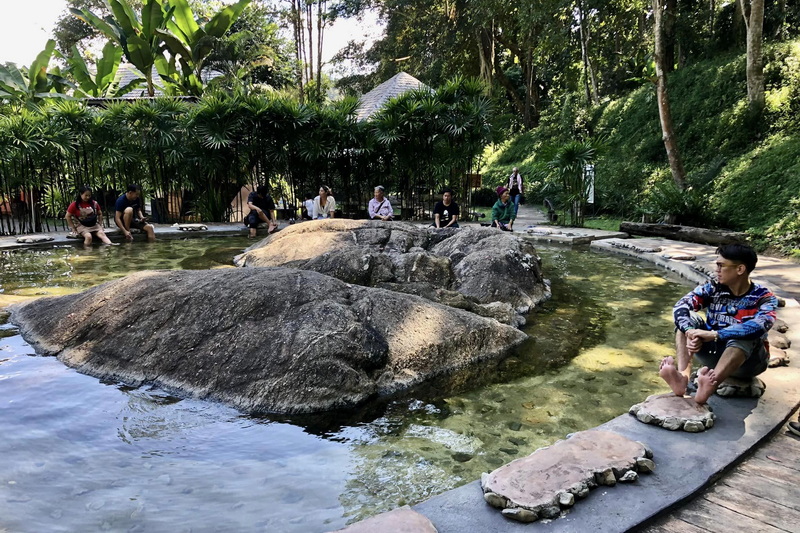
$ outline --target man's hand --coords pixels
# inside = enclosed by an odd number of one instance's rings
[[[130,231],[124,230],[123,232],[127,240],[131,240],[132,242],[133,238],[132,235]]]
[[[716,340],[718,334],[714,331],[710,331],[699,329],[692,329],[686,332],[687,344],[687,348],[690,353],[697,353],[701,348],[703,343]]]

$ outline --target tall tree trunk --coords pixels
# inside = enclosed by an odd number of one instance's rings
[[[312,13],[312,3],[308,2],[306,5],[306,20],[308,37],[308,41],[306,49],[307,56],[306,67],[306,77],[307,83],[312,81],[314,78],[313,74],[314,60],[313,18]]]
[[[664,59],[664,72],[667,73],[673,72],[676,61],[675,59],[676,39],[676,20],[678,8],[677,4],[677,0],[664,0],[664,8],[661,13],[663,29],[662,32],[662,40]]]
[[[713,39],[714,31],[715,16],[716,6],[716,0],[710,0],[709,5],[708,30],[708,37]]]
[[[495,32],[494,39],[510,51],[518,60],[522,68],[525,97],[524,102],[519,96],[515,87],[510,82],[500,67],[498,62],[495,63],[495,72],[509,95],[518,111],[523,118],[523,125],[526,130],[530,129],[538,125],[540,116],[539,103],[540,98],[536,84],[535,70],[533,60],[534,47],[531,43],[530,35],[525,45],[521,48],[500,33]]]
[[[321,100],[322,92],[322,83],[321,79],[322,59],[323,38],[325,22],[324,17],[324,11],[326,7],[326,0],[320,0],[318,4],[317,23],[317,66],[316,73],[317,97]]]
[[[491,87],[493,79],[493,74],[495,62],[495,44],[492,36],[494,23],[492,21],[492,29],[478,28],[475,30],[476,40],[478,46],[480,69],[480,78],[486,82],[487,86]]]
[[[300,103],[304,103],[304,96],[305,90],[304,86],[303,65],[304,60],[303,39],[304,34],[301,19],[301,2],[304,0],[293,0],[291,18],[295,44],[295,49],[297,64],[296,80]]]
[[[666,60],[664,46],[664,11],[669,7],[669,0],[653,0],[653,8],[655,23],[655,61],[657,80],[657,101],[662,131],[662,135],[672,176],[675,183],[681,192],[686,189],[685,172],[678,148],[677,139],[674,132],[668,93],[665,64]]]
[[[787,13],[787,4],[786,0],[778,0],[777,7],[779,12],[778,23],[776,26],[773,36],[775,40],[782,41],[784,37],[784,32],[785,24]]]
[[[732,22],[732,38],[734,43],[737,47],[743,43],[743,38],[746,34],[743,17],[742,4],[739,0],[735,0],[734,11]]]
[[[579,36],[581,43],[581,49],[584,72],[584,82],[587,100],[591,104],[599,101],[599,97],[598,86],[593,64],[592,64],[589,51],[590,32],[583,8],[583,2],[578,0],[579,29]],[[590,83],[591,85],[591,93],[590,90]]]
[[[738,0],[741,5],[746,30],[747,58],[746,68],[748,101],[750,110],[754,115],[758,115],[763,111],[765,104],[765,81],[762,49],[763,37],[764,0]]]

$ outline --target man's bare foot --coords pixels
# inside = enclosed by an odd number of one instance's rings
[[[688,378],[679,372],[675,364],[674,358],[671,355],[663,359],[660,365],[659,376],[666,381],[676,396],[683,396],[685,395],[688,383]]]
[[[278,225],[271,225],[268,230],[268,234],[272,234],[276,232],[278,229]]]
[[[704,405],[717,389],[718,383],[717,377],[713,369],[709,369],[708,367],[703,367],[698,372],[697,378],[698,388],[695,397],[695,402],[700,405]]]

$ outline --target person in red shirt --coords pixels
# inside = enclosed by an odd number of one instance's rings
[[[115,243],[112,243],[103,230],[101,223],[101,212],[99,204],[93,199],[91,189],[86,186],[82,186],[79,190],[76,200],[69,205],[65,218],[68,224],[72,229],[73,234],[84,236],[84,246],[91,246],[94,233],[105,245],[111,245]]]

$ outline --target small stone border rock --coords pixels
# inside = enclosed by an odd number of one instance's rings
[[[749,382],[730,378],[722,382],[716,390],[716,394],[723,397],[737,397],[760,398],[764,393],[766,389],[765,383],[756,376]]]
[[[658,247],[640,247],[629,243],[617,241],[611,241],[610,244],[615,247],[623,249],[628,249],[633,251],[637,253],[657,253],[662,251],[662,248]]]
[[[680,430],[692,433],[701,432],[713,427],[715,417],[709,405],[698,406],[691,397],[680,397],[671,393],[656,395],[651,395],[643,402],[630,407],[629,413],[634,416],[642,423],[654,425],[673,431]]]
[[[17,237],[16,242],[18,243],[31,244],[52,241],[54,240],[54,237],[46,235],[29,235]]]
[[[542,518],[555,518],[574,505],[577,499],[585,498],[593,488],[637,481],[640,473],[649,473],[654,471],[653,453],[648,446],[610,431],[589,430],[576,433],[548,447],[540,449],[526,457],[519,459],[481,476],[481,487],[484,493],[484,500],[490,505],[501,510],[503,516],[521,522],[532,522]]]
[[[207,224],[197,223],[185,223],[183,224],[179,223],[175,223],[172,227],[176,228],[182,231],[207,231],[208,229]]]

